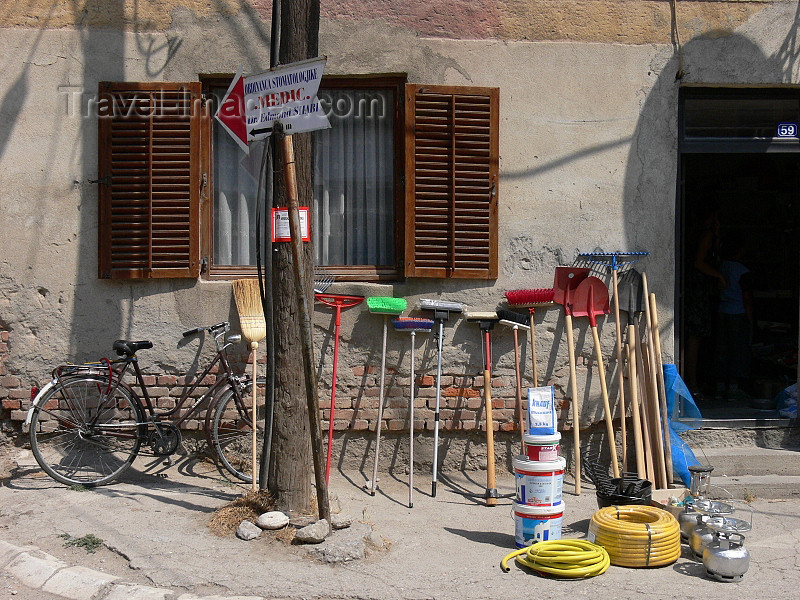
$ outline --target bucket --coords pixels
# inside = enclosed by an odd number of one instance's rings
[[[523,441],[527,458],[532,461],[542,461],[540,462],[555,461],[559,456],[559,444],[561,437],[560,431],[552,435],[537,435],[523,434]]]
[[[557,506],[546,506],[540,507],[521,504],[514,502],[512,511],[515,523],[515,543],[518,548],[523,548],[537,542],[561,539],[564,503],[563,502]]]
[[[559,457],[554,461],[545,462],[528,460],[523,454],[512,459],[516,485],[516,501],[520,504],[534,506],[556,506],[561,504],[562,500],[563,479],[566,463],[564,458]]]

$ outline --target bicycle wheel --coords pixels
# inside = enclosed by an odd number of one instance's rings
[[[231,474],[245,482],[252,482],[252,382],[248,381],[240,393],[241,405],[237,399],[233,386],[224,391],[217,402],[212,422],[212,439],[215,451],[222,464]],[[260,456],[264,435],[264,419],[265,411],[263,385],[259,379],[259,405],[257,411],[256,452]]]
[[[31,447],[35,458],[45,472],[60,483],[90,487],[105,484],[114,480],[130,467],[136,457],[146,428],[143,410],[138,400],[125,388],[118,386],[111,395],[106,396],[108,379],[87,377],[64,379],[45,394],[34,409],[29,432]]]

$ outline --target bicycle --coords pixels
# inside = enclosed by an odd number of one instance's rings
[[[242,481],[252,482],[252,380],[246,375],[238,375],[233,372],[226,353],[227,348],[242,340],[240,335],[226,336],[230,328],[228,321],[207,327],[198,327],[183,333],[184,338],[207,331],[213,336],[217,349],[215,357],[202,373],[187,384],[173,409],[157,411],[149,394],[136,355],[138,351],[153,348],[153,342],[120,340],[114,342],[113,349],[119,358],[112,360],[106,358],[90,363],[58,366],[53,372],[53,379],[37,393],[26,418],[32,451],[37,462],[50,477],[63,484],[91,487],[107,484],[119,478],[133,463],[144,443],[157,456],[170,456],[176,452],[182,441],[180,425],[200,410],[203,402],[208,400],[204,421],[204,429],[210,445],[226,470]],[[196,398],[181,417],[175,417],[218,363],[221,367],[214,384]],[[257,413],[257,444],[263,443],[263,404]],[[131,367],[142,397],[123,379]]]

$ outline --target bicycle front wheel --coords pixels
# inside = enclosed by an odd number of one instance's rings
[[[47,474],[60,483],[90,487],[110,483],[130,467],[136,457],[146,429],[143,408],[125,387],[120,386],[107,395],[108,379],[88,377],[64,379],[45,394],[34,407],[29,434],[32,451],[38,463]]]
[[[232,386],[223,392],[217,403],[212,422],[212,439],[215,451],[225,469],[242,481],[252,482],[253,425],[252,414],[252,382],[248,381],[238,395]],[[258,457],[263,446],[265,409],[264,400],[264,387],[259,379],[258,395],[259,399],[256,418],[256,451]]]

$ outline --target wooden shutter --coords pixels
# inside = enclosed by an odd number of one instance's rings
[[[123,83],[101,82],[99,88],[98,112],[99,124],[99,278],[123,279],[169,277],[197,277],[199,272],[200,116],[201,83]]]
[[[406,85],[406,207],[405,272],[408,277],[427,277],[493,279],[497,277],[497,190],[499,134],[499,88]]]

